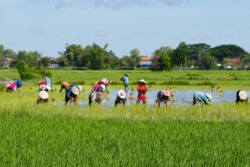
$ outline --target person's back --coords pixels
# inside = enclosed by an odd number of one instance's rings
[[[137,99],[137,103],[139,103],[141,100],[145,105],[146,101],[146,95],[147,89],[146,82],[143,80],[139,80],[139,83],[137,87],[138,95]]]
[[[212,98],[210,94],[203,93],[203,92],[198,91],[194,93],[193,98],[193,103],[194,105],[198,102],[196,101],[203,102],[207,105],[208,103],[209,105],[209,103]]]
[[[15,83],[18,89],[19,88],[22,86],[22,81],[21,80],[17,80]]]
[[[45,76],[45,81],[46,85],[47,85],[51,86],[51,82],[50,78],[46,75]]]
[[[124,84],[128,84],[129,80],[127,75],[125,75],[124,78]]]

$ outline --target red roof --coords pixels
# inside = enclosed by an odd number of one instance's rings
[[[151,57],[145,56],[141,56],[140,59],[142,61],[152,61],[154,59]]]
[[[228,62],[233,63],[239,63],[240,62],[240,58],[230,58],[229,57]]]

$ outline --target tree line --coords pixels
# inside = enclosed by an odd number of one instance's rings
[[[67,44],[64,51],[59,51],[59,57],[56,58],[52,57],[44,56],[40,53],[36,51],[20,51],[16,53],[11,49],[5,49],[3,45],[0,45],[0,62],[3,62],[7,58],[12,60],[10,66],[15,67],[21,62],[30,67],[51,67],[54,63],[60,67],[72,67],[82,69],[91,69],[95,70],[106,69],[135,69],[140,67],[139,64],[141,55],[139,49],[132,49],[129,55],[125,55],[119,58],[113,51],[108,49],[108,43],[102,47],[95,43],[84,47],[77,44]],[[237,69],[242,69],[249,68],[250,64],[250,54],[239,46],[231,44],[223,45],[212,47],[209,45],[204,43],[194,44],[186,44],[185,42],[181,42],[175,49],[167,46],[159,47],[161,48],[155,50],[150,56],[152,59],[152,66],[148,67],[152,70],[170,70],[174,68],[184,68],[182,69],[190,68],[210,70],[218,68],[217,64],[222,64],[233,63]],[[229,62],[232,58],[241,60],[237,62]],[[220,67],[224,69],[224,66]]]

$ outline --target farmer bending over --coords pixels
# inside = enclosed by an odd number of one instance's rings
[[[7,85],[7,87],[6,91],[9,92],[16,92],[16,90],[17,86],[16,86],[15,82],[11,82],[11,83]]]
[[[158,92],[157,95],[157,100],[156,101],[158,105],[159,108],[160,106],[160,105],[162,102],[165,103],[166,107],[168,106],[171,101],[171,94],[169,90],[162,90]]]
[[[119,90],[115,101],[115,106],[117,106],[117,104],[122,104],[124,106],[126,102],[126,92],[123,90]]]
[[[238,90],[236,94],[236,103],[248,103],[248,96],[246,91]]]
[[[105,79],[102,79],[94,84],[93,87],[92,92],[91,90],[90,95],[94,92],[107,92],[109,95],[108,85],[109,85],[111,81],[107,80],[109,79],[103,78]]]
[[[71,84],[67,90],[66,92],[65,99],[65,105],[67,105],[67,103],[71,100],[76,104],[77,97],[80,93],[80,92],[82,89],[82,87],[78,85],[72,84]]]
[[[146,104],[146,94],[147,90],[146,81],[142,79],[138,81],[137,92],[138,90],[137,104],[141,102],[142,100],[143,104]]]
[[[195,92],[193,96],[193,105],[197,104],[197,102],[204,103],[207,105],[211,102],[212,98],[212,95],[208,93],[198,92],[200,91],[196,92]]]

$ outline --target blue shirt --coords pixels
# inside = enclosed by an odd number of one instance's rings
[[[45,81],[46,85],[52,86],[51,85],[51,81],[49,77],[45,76]]]
[[[70,98],[71,96],[72,98],[72,93],[73,95],[72,90],[72,88],[76,85],[72,84],[71,84],[68,89],[66,93],[66,96]]]
[[[124,76],[124,84],[128,84],[129,80],[127,76]]]
[[[209,100],[206,96],[205,93],[201,92],[195,92],[194,94],[194,98],[199,101],[202,102],[206,103],[204,104],[209,104]]]
[[[21,80],[17,80],[15,83],[18,88],[20,88],[22,85],[22,81]]]

